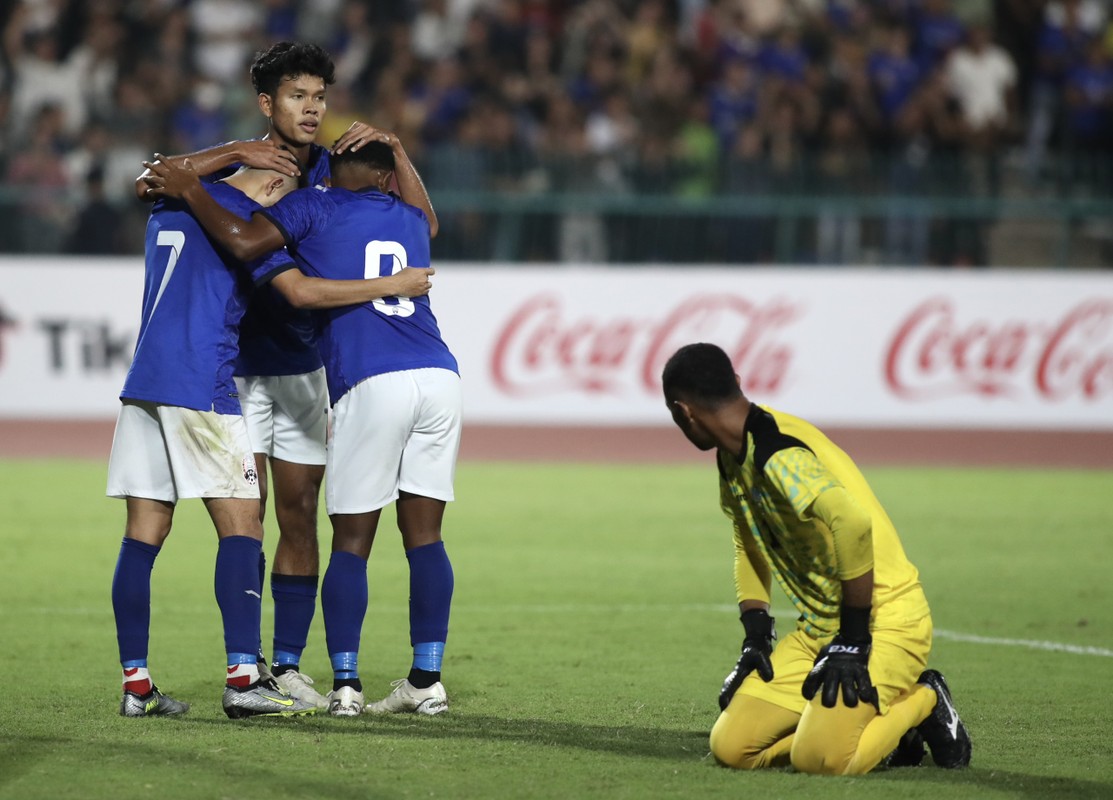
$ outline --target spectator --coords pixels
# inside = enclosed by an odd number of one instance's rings
[[[463,40],[464,27],[461,20],[449,14],[447,0],[422,0],[420,5],[421,9],[417,14],[411,27],[411,41],[414,54],[423,61],[433,61],[448,53],[457,51]]]
[[[675,39],[663,0],[646,0],[637,4],[634,13],[634,18],[627,30],[625,46],[626,56],[625,79],[628,85],[634,86],[647,79],[655,55],[663,48],[670,46]]]
[[[299,10],[297,0],[264,0],[265,15],[263,25],[263,35],[269,41],[289,41],[297,38]]]
[[[363,82],[372,59],[374,44],[374,38],[368,17],[368,4],[354,0],[350,0],[342,6],[336,32],[327,48],[334,58],[336,69],[336,82],[343,87],[354,87]]]
[[[61,243],[59,233],[69,226],[73,211],[65,196],[71,181],[60,156],[63,138],[64,113],[60,105],[48,104],[39,108],[33,117],[29,134],[8,162],[4,183],[16,192],[21,202],[14,212],[17,217],[15,251],[20,252],[56,252]]]
[[[974,25],[968,32],[966,43],[953,51],[944,66],[948,90],[957,102],[967,133],[968,146],[977,152],[990,153],[997,151],[1000,144],[1012,131],[1015,126],[1017,105],[1016,92],[1017,67],[1006,50],[991,41],[988,29],[982,25]]]
[[[906,105],[912,98],[922,79],[922,71],[910,54],[910,44],[908,30],[895,26],[888,29],[884,36],[883,46],[873,51],[869,57],[867,69],[881,116],[885,124],[891,127]]]
[[[793,83],[803,82],[808,65],[808,58],[801,44],[800,33],[796,27],[785,25],[773,40],[762,48],[757,59],[757,64],[766,77],[774,77],[786,82]]]
[[[747,13],[747,6],[734,0],[724,0],[721,13],[714,18],[717,26],[716,35],[717,44],[716,59],[717,65],[722,65],[733,59],[742,59],[752,63],[758,56],[762,46],[762,39],[751,14]]]
[[[33,119],[45,103],[60,109],[65,130],[69,136],[76,136],[85,124],[89,111],[84,94],[84,80],[89,71],[90,53],[87,49],[76,48],[67,54],[62,53],[56,30],[35,31],[26,29],[31,17],[26,4],[22,4],[15,11],[4,31],[4,49],[13,67],[13,91],[10,121],[17,136],[25,134],[33,124]]]
[[[829,114],[825,127],[825,148],[819,155],[817,188],[823,196],[830,198],[830,204],[821,210],[817,222],[817,257],[820,264],[861,264],[862,219],[852,205],[846,202],[846,196],[861,194],[870,173],[869,157],[860,125],[849,108],[836,108]]]
[[[229,119],[222,106],[224,94],[224,89],[217,82],[201,77],[196,77],[190,96],[173,110],[171,118],[172,141],[170,151],[180,153],[190,153],[203,149],[223,140]]]
[[[528,30],[521,0],[494,0],[492,13],[489,18],[489,40],[492,54],[500,73],[519,72],[524,68]]]
[[[1069,71],[1065,79],[1066,122],[1065,139],[1075,163],[1071,171],[1072,185],[1081,184],[1091,189],[1109,184],[1109,157],[1113,149],[1113,60],[1101,40],[1094,40],[1089,46],[1085,61]]]
[[[887,189],[896,197],[884,219],[884,236],[886,263],[894,265],[924,266],[931,263],[952,264],[952,225],[950,221],[935,225],[920,205],[926,197],[937,195],[950,187],[961,186],[965,173],[961,162],[962,126],[957,106],[948,93],[943,73],[937,71],[929,76],[902,113],[896,124],[896,157],[890,161]],[[933,239],[933,227],[940,229]]]
[[[964,174],[961,178],[965,196],[975,198],[996,198],[1000,192],[1001,146],[1012,134],[1016,110],[1015,88],[1016,68],[1006,51],[990,41],[988,31],[982,26],[971,27],[967,45],[954,51],[947,63],[945,73],[949,93],[955,99],[961,123]],[[992,217],[971,213],[953,222],[955,251],[952,260],[957,266],[984,265],[988,262],[986,228]]]
[[[965,34],[963,23],[955,14],[950,0],[922,0],[922,7],[911,14],[913,29],[913,55],[922,74],[929,73],[944,63],[951,51],[963,41]]]
[[[1030,112],[1026,141],[1026,159],[1030,179],[1034,181],[1041,177],[1047,145],[1056,138],[1064,80],[1066,76],[1081,60],[1092,37],[1083,25],[1078,1],[1069,1],[1058,5],[1061,13],[1053,13],[1050,5],[1038,34],[1036,46],[1036,77],[1031,91]]]
[[[773,189],[763,130],[757,123],[750,123],[743,126],[737,133],[728,156],[724,188],[725,193],[740,198],[767,198]],[[758,215],[752,211],[726,223],[725,257],[728,262],[755,263],[772,262],[774,255],[774,238],[775,218]]]
[[[93,167],[87,174],[85,180],[85,201],[78,214],[76,222],[64,248],[65,252],[76,254],[107,255],[125,252],[122,246],[121,225],[122,221],[121,214],[117,206],[106,199],[104,188],[104,170],[99,167]]]
[[[757,118],[760,104],[759,81],[751,65],[742,58],[731,58],[724,66],[722,78],[711,86],[709,98],[710,123],[726,149],[734,142],[739,130]]]
[[[522,71],[507,73],[499,88],[507,101],[527,113],[534,124],[538,123],[544,115],[549,98],[562,91],[562,85],[556,73],[557,58],[553,41],[546,33],[539,29],[532,29],[526,40],[525,63]]]
[[[459,60],[447,57],[436,62],[431,69],[428,82],[414,87],[411,95],[424,109],[421,141],[425,146],[443,142],[454,136],[457,124],[467,111],[472,101],[472,93],[464,82],[464,77]]]
[[[588,113],[598,108],[609,93],[623,89],[621,82],[621,72],[617,55],[605,46],[599,45],[589,55],[584,71],[573,79],[567,89],[571,98],[582,111]]]
[[[242,78],[242,69],[260,43],[259,39],[265,19],[263,10],[248,0],[193,0],[188,6],[190,23],[194,38],[194,68],[203,76],[217,83],[229,83]]]

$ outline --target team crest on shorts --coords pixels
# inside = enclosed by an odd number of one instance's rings
[[[256,469],[256,465],[253,454],[245,455],[242,462],[243,475],[246,482],[250,485],[256,485],[258,482],[258,474]]]

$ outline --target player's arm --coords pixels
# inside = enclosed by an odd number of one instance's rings
[[[828,488],[818,495],[811,505],[811,513],[831,531],[842,590],[839,632],[829,644],[822,648],[814,666],[803,684],[803,695],[810,701],[822,685],[822,702],[825,707],[835,707],[841,688],[844,704],[854,708],[860,699],[878,706],[877,692],[869,676],[868,664],[872,643],[870,620],[874,582],[874,566],[871,516],[843,487],[835,485]]]
[[[399,138],[394,134],[357,121],[338,139],[331,152],[341,153],[350,148],[354,150],[371,141],[380,141],[391,147],[395,161],[395,180],[398,186],[400,196],[403,201],[422,210],[427,218],[430,226],[430,238],[435,238],[439,231],[439,224],[428,193],[416,169],[410,160]]]
[[[735,551],[734,574],[741,621],[745,634],[741,652],[734,668],[725,678],[719,694],[719,709],[725,710],[742,682],[751,672],[756,671],[763,681],[771,681],[774,676],[771,658],[775,637],[774,620],[769,613],[770,604],[771,572],[749,529],[747,513],[724,481],[720,485],[722,509],[733,522]]]
[[[156,154],[155,158],[181,167],[188,161],[199,176],[206,176],[240,163],[255,168],[272,170],[296,177],[301,172],[295,155],[268,139],[229,142],[186,155],[170,156]],[[151,182],[152,172],[148,166],[135,182],[135,190],[137,198],[144,201],[153,201],[158,195]]]
[[[389,276],[360,280],[323,279],[305,275],[292,264],[290,268],[276,275],[269,281],[292,305],[298,308],[319,310],[360,304],[391,296],[415,297],[427,294],[431,287],[429,277],[435,272],[435,268],[419,268],[407,267]]]
[[[201,185],[198,173],[187,158],[179,164],[157,153],[155,162],[143,162],[150,173],[151,193],[157,197],[170,197],[180,199],[187,203],[194,216],[206,231],[225,249],[240,261],[250,261],[285,246],[283,234],[271,221],[255,213],[248,222],[221,206]]]

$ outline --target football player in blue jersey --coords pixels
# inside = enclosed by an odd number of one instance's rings
[[[412,296],[429,290],[428,270],[406,270],[377,280],[325,281],[287,270],[281,256],[244,264],[217,250],[183,203],[164,199],[153,206],[146,234],[143,310],[135,354],[121,394],[122,403],[110,458],[107,495],[127,499],[127,522],[111,588],[124,685],[120,714],[131,717],[182,714],[189,706],[158,691],[148,671],[151,569],[171,527],[175,505],[180,498],[202,497],[218,534],[215,589],[223,620],[228,666],[222,704],[229,717],[315,712],[317,706],[295,698],[261,678],[256,663],[261,612],[259,562],[263,529],[259,520],[258,477],[232,374],[248,281],[271,282],[298,307],[327,308],[399,295]],[[280,173],[246,168],[201,190],[219,206],[245,218],[295,187],[293,179]]]
[[[268,494],[272,494],[279,533],[270,579],[275,611],[272,670],[278,684],[297,697],[324,707],[326,699],[312,687],[314,681],[299,668],[316,606],[319,579],[318,500],[325,467],[328,397],[323,365],[316,343],[317,322],[312,312],[293,308],[273,286],[261,285],[252,295],[240,327],[240,353],[234,373],[255,457],[260,491],[260,516],[265,516]],[[322,185],[329,177],[329,151],[314,141],[327,109],[327,87],[334,82],[334,64],[326,51],[310,43],[278,42],[256,56],[249,70],[260,111],[269,123],[266,135],[262,140],[229,142],[192,154],[168,159],[180,164],[187,158],[201,175],[222,177],[240,162],[262,167],[271,166],[301,176],[304,186]],[[356,121],[337,142],[338,151],[368,141],[371,127]],[[146,172],[137,182],[137,191],[147,194]],[[260,652],[260,667],[268,671]]]
[[[328,649],[335,673],[329,711],[337,716],[358,715],[365,707],[357,661],[361,629],[367,603],[366,568],[382,508],[395,500],[399,526],[410,569],[410,630],[413,658],[411,670],[384,700],[366,705],[366,711],[438,714],[449,704],[440,674],[453,588],[453,572],[440,535],[445,503],[453,498],[453,481],[461,427],[461,397],[457,362],[442,339],[427,297],[387,299],[325,314],[321,342],[333,411],[333,435],[328,448],[326,503],[334,533],[331,558],[321,588]],[[285,245],[299,268],[310,275],[343,278],[389,275],[409,264],[429,265],[429,244],[438,226],[427,192],[396,135],[376,130],[370,143],[332,154],[332,188],[297,191],[245,225],[208,198],[194,174],[171,163],[150,164],[156,193],[185,199],[207,231],[238,258],[251,259]],[[387,192],[394,179],[402,198]]]

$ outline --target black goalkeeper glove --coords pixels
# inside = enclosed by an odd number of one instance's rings
[[[877,692],[871,681],[868,666],[872,638],[869,632],[869,609],[843,609],[843,627],[830,643],[821,649],[813,667],[803,682],[802,691],[804,698],[811,701],[822,685],[821,703],[825,708],[836,706],[841,686],[844,705],[854,709],[860,700],[879,708]]]
[[[741,618],[746,634],[743,644],[741,654],[734,668],[724,681],[719,697],[720,710],[725,710],[745,677],[755,670],[764,682],[773,680],[774,673],[770,658],[775,637],[774,620],[764,609],[751,609],[742,613]]]

